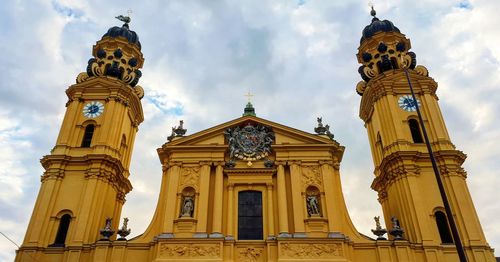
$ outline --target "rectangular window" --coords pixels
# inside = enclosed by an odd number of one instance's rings
[[[262,206],[262,193],[258,191],[243,191],[238,193],[238,240],[263,240],[263,229]]]

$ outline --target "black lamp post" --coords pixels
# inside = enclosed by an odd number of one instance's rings
[[[465,253],[463,247],[456,224],[451,209],[443,184],[431,146],[426,130],[418,103],[412,86],[409,74],[407,68],[403,65],[403,70],[406,76],[410,89],[414,105],[416,109],[420,124],[424,137],[431,161],[437,183],[444,206],[447,217],[449,222],[455,244],[459,258],[461,262],[467,262],[467,258]]]

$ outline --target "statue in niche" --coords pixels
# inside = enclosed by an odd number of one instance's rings
[[[321,215],[318,198],[317,195],[308,195],[306,199],[307,209],[309,217],[310,216],[321,216]]]
[[[194,206],[194,201],[192,196],[185,196],[183,199],[182,207],[181,212],[181,217],[191,217],[193,216]]]

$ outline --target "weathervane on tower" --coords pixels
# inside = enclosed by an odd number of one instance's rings
[[[131,18],[132,10],[128,9],[130,10],[127,10],[127,16],[120,15],[115,17],[117,19],[123,22],[128,25],[131,22]]]

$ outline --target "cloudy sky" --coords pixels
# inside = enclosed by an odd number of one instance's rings
[[[362,29],[370,22],[369,8],[366,0],[190,1],[108,1],[58,0],[36,1],[6,0],[0,7],[0,106],[0,230],[21,245],[40,184],[41,167],[39,161],[54,145],[65,110],[65,90],[85,68],[93,45],[112,26],[122,24],[113,17],[133,9],[131,28],[139,34],[146,60],[140,84],[146,93],[143,103],[145,117],[135,142],[135,149],[131,166],[131,179],[134,189],[128,196],[122,216],[128,216],[134,235],[142,233],[152,217],[157,200],[161,175],[156,149],[165,142],[171,127],[183,119],[190,134],[239,117],[246,102],[245,93],[249,91],[255,94],[253,102],[260,117],[312,133],[318,115],[331,125],[336,140],[346,147],[341,169],[343,189],[350,215],[359,231],[369,235],[374,215],[381,215],[382,211],[370,186],[373,176],[373,167],[366,132],[358,115],[360,98],[354,90],[358,80],[356,54]],[[494,114],[500,110],[500,36],[498,32],[500,0],[391,0],[376,0],[375,4],[379,17],[393,21],[411,40],[418,63],[427,67],[432,77],[439,83],[438,93],[441,107],[453,142],[468,155],[465,167],[468,172],[468,184],[487,238],[492,247],[500,249],[500,207],[497,187],[500,183],[500,147],[500,124]],[[16,247],[0,235],[0,261],[11,261]]]

